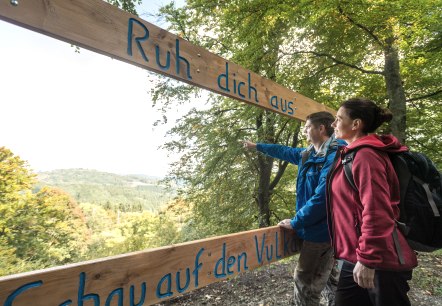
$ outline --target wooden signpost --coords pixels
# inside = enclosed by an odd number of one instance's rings
[[[276,227],[261,229],[107,258],[0,278],[0,306],[12,306],[31,305],[35,306],[100,305],[147,305],[167,299],[292,255],[299,250],[299,240],[292,232]],[[0,19],[32,30],[173,78],[286,116],[302,120],[310,113],[324,110],[336,112],[329,108],[190,43],[173,34],[100,0],[0,0]]]
[[[249,104],[273,111],[286,116],[304,120],[307,115],[313,112],[325,110],[335,113],[335,111],[302,95],[224,59],[169,32],[100,0],[0,0],[0,19],[82,47],[176,79]]]
[[[253,269],[295,254],[299,250],[300,242],[293,232],[276,226],[196,241],[90,261],[0,278],[0,306],[60,306],[77,305],[98,306],[103,305],[134,306],[148,305],[175,297],[190,291]]]

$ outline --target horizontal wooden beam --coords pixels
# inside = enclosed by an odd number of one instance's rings
[[[249,104],[263,108],[286,116],[304,120],[307,115],[313,112],[326,110],[334,113],[335,111],[300,94],[282,86],[234,63],[226,60],[138,17],[100,0],[77,0],[73,1],[59,0],[23,0],[15,1],[19,5],[12,5],[12,0],[0,0],[0,19],[82,47],[173,78]]]
[[[299,251],[300,241],[293,232],[276,226],[270,227],[153,249],[53,268],[8,276],[0,278],[0,306],[16,306],[83,305],[148,305],[175,297],[215,282],[223,280],[292,255]]]

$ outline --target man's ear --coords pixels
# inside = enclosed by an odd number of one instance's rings
[[[321,134],[326,134],[326,129],[324,124],[320,124],[319,126],[319,130]]]

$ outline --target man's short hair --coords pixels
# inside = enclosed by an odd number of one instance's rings
[[[316,112],[311,114],[306,117],[306,121],[310,120],[311,124],[315,126],[316,128],[320,126],[320,125],[324,125],[326,132],[329,137],[334,133],[334,128],[331,127],[332,121],[333,123],[335,119],[334,117],[331,113],[324,111],[320,111],[322,112]]]

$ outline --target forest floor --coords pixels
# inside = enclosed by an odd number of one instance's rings
[[[296,262],[296,257],[293,259],[275,263],[255,270],[243,273],[229,280],[221,281],[199,289],[195,290],[184,295],[156,305],[158,306],[180,305],[178,306],[203,305],[251,305],[255,306],[286,305],[293,305],[293,280],[292,276]],[[410,284],[411,289],[409,293],[412,306],[442,306],[442,253],[436,254],[430,254],[422,253],[418,255],[419,265],[413,272],[413,278]]]

